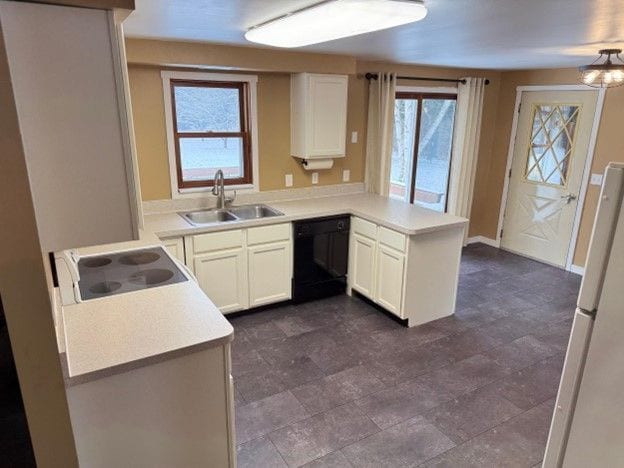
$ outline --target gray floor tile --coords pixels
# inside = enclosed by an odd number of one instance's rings
[[[233,347],[232,352],[232,375],[235,377],[241,376],[256,369],[267,365],[266,361],[261,357],[257,350],[254,349],[242,351],[236,351]]]
[[[522,467],[531,467],[542,459],[549,427],[549,423],[552,412],[552,400],[517,416],[494,428],[462,444],[427,462],[423,466],[429,468],[445,468]]]
[[[555,395],[581,277],[478,243],[463,250],[459,291],[455,315],[409,330],[364,300],[344,295],[297,305],[287,304],[236,317],[229,317],[235,330],[231,364],[235,378],[236,425],[241,467],[249,460],[254,466],[282,466],[287,459],[291,467],[310,462],[310,466],[348,466],[346,445],[360,444],[373,455],[355,466],[411,466],[422,461],[443,466],[532,466],[541,461]],[[425,461],[429,454],[427,440],[447,443],[469,439],[444,453],[434,451],[433,460]],[[288,389],[298,388],[311,411],[306,410]],[[337,405],[353,397],[357,400],[310,416],[310,412]],[[278,441],[280,450],[291,458],[275,458]],[[512,406],[528,412],[508,418],[515,411]],[[364,367],[369,375],[351,369]],[[390,455],[377,458],[386,449]]]
[[[355,402],[361,410],[381,428],[384,429],[423,413],[432,408],[451,399],[452,395],[436,388],[431,387],[415,380],[410,380],[359,399]]]
[[[393,355],[370,359],[366,364],[371,373],[372,373],[388,386],[395,385],[431,371],[448,365],[453,362],[453,358],[443,353],[439,352],[431,345],[425,345],[417,348]]]
[[[515,314],[512,316],[500,319],[480,329],[480,331],[491,337],[504,343],[508,343],[528,334],[532,332],[536,325],[535,321],[525,317],[520,314]]]
[[[449,332],[443,330],[431,324],[425,324],[411,328],[403,327],[397,329],[373,332],[370,337],[385,349],[394,349],[398,350],[411,349],[439,339],[449,335]]]
[[[422,417],[418,416],[407,421],[373,435],[342,449],[345,455],[354,466],[363,468],[368,467],[374,468],[383,467],[409,467],[425,461],[453,447],[454,443],[433,425]]]
[[[509,344],[486,351],[483,354],[502,366],[511,371],[522,369],[556,354],[558,350],[551,346],[531,335],[527,335],[513,341]]]
[[[284,356],[283,359],[275,360],[272,367],[274,371],[278,376],[281,381],[285,383],[286,387],[290,389],[321,378],[325,375],[321,369],[307,356],[298,356],[292,357]]]
[[[505,342],[501,339],[492,337],[484,333],[478,329],[469,329],[469,330],[443,338],[432,343],[427,347],[437,354],[446,356],[451,361],[460,361],[481,353],[487,350],[500,346]]]
[[[352,468],[353,466],[348,460],[344,454],[340,450],[331,453],[313,461],[304,465],[302,465],[306,468]]]
[[[236,419],[235,423],[237,444],[242,444],[299,420],[306,418],[308,414],[296,398],[288,391],[286,391],[236,408]]]
[[[505,368],[495,362],[491,359],[482,355],[476,355],[472,357],[447,366],[424,375],[418,378],[419,381],[429,386],[443,391],[454,396],[463,394],[497,380],[507,375]]]
[[[354,404],[351,403],[316,415],[273,432],[269,436],[289,466],[299,466],[314,460],[379,431],[378,427],[359,410]]]
[[[539,362],[529,367],[515,372],[492,385],[501,395],[522,409],[529,409],[556,395],[560,378],[563,362],[563,358],[560,354]]]
[[[237,447],[237,468],[287,468],[287,465],[275,447],[269,439],[264,437],[249,441]]]
[[[328,376],[318,380],[296,388],[292,389],[292,392],[310,414],[321,412],[346,403],[382,389],[386,386],[363,366],[358,366]]]
[[[246,402],[252,402],[290,389],[280,378],[279,374],[267,364],[262,364],[235,379],[235,385],[240,394]]]
[[[438,406],[423,415],[453,441],[459,444],[523,412],[524,411],[501,396],[495,389],[482,387]]]

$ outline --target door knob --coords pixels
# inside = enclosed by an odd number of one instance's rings
[[[562,195],[561,198],[566,200],[566,204],[572,203],[570,202],[574,200],[577,198],[576,195],[570,194],[566,194],[568,195]]]

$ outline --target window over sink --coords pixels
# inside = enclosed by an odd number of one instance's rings
[[[232,189],[256,189],[257,178],[256,76],[247,75],[162,71],[167,129],[172,197],[187,196],[211,189],[216,171],[220,169],[224,172],[224,184]]]

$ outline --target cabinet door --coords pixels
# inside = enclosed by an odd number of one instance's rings
[[[402,301],[405,263],[405,255],[393,249],[380,244],[377,249],[376,282],[376,295],[375,299],[378,303],[389,311],[403,318],[401,305]]]
[[[249,306],[253,307],[291,299],[291,280],[292,276],[291,255],[291,245],[289,241],[252,246],[248,247],[249,294]]]
[[[233,249],[208,253],[195,256],[193,261],[195,273],[199,285],[213,303],[224,313],[246,309],[248,305],[247,272],[245,252],[243,248]]]
[[[184,243],[183,238],[179,238],[163,239],[162,241],[163,245],[170,254],[184,264],[185,260]]]
[[[348,77],[339,75],[311,75],[309,85],[309,95],[308,95],[310,111],[307,129],[308,156],[345,156],[345,151],[347,108],[347,95]]]
[[[352,245],[350,251],[352,258],[350,264],[350,284],[352,288],[371,299],[374,299],[374,275],[375,271],[374,267],[375,259],[376,241],[354,233],[352,235]]]

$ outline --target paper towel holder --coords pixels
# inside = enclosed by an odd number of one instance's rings
[[[305,170],[327,170],[333,168],[334,158],[319,159],[315,158],[313,159],[309,159],[301,158],[301,164]]]

